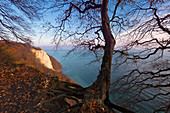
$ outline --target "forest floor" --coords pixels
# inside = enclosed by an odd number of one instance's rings
[[[42,89],[43,89],[44,86],[48,76],[44,74],[43,74],[37,70],[30,67],[27,67],[23,65],[0,65],[0,113],[21,113],[30,112],[30,111],[34,113],[43,112],[47,112],[50,110],[49,109],[41,107],[39,103],[43,102],[46,97],[45,94]]]

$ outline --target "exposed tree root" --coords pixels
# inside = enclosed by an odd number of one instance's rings
[[[46,94],[47,94],[49,98],[45,101],[41,103],[41,105],[45,105],[47,103],[51,103],[56,101],[61,100],[64,102],[66,107],[64,107],[58,111],[56,112],[60,113],[69,112],[76,113],[83,112],[100,113],[114,113],[114,109],[120,111],[124,113],[135,113],[127,109],[111,103],[109,99],[105,99],[105,101],[102,101],[99,97],[98,93],[96,93],[96,89],[92,88],[93,87],[85,88],[84,88],[77,84],[66,82],[59,81],[57,77],[55,77],[50,80],[49,80],[47,85],[45,88]]]

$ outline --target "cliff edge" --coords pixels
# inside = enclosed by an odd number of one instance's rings
[[[53,67],[53,69],[57,72],[62,72],[62,68],[63,69],[61,64],[52,56],[48,55],[51,61],[51,63]]]
[[[3,113],[8,112],[12,113],[17,112],[23,113],[32,112],[39,112],[43,113],[48,112],[53,113],[57,112],[62,109],[64,109],[68,107],[65,99],[58,98],[53,101],[48,101],[50,100],[49,89],[50,88],[54,86],[58,88],[63,86],[64,88],[66,83],[71,84],[73,84],[69,82],[73,82],[68,76],[63,73],[62,72],[62,67],[60,63],[53,57],[49,55],[43,50],[39,48],[32,47],[32,45],[13,42],[8,43],[1,41],[0,42],[0,96],[0,108]],[[74,103],[74,101],[68,100],[70,103]]]
[[[39,59],[42,64],[48,68],[54,70],[53,65],[52,67],[52,63],[50,59],[50,58],[44,50],[40,49],[41,50],[32,49],[30,50],[34,53],[36,58]]]
[[[60,80],[65,81],[73,82],[68,76],[62,73],[62,65],[53,57],[47,54],[43,49],[34,47],[28,44],[19,43],[15,42],[5,43],[7,42],[0,41],[0,53],[1,53],[0,57],[0,61],[6,63],[10,63],[8,62],[15,64],[24,64],[24,65],[32,67],[36,69],[45,74],[52,75],[53,75],[57,76]],[[5,59],[7,60],[4,60]]]

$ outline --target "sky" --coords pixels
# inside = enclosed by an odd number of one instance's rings
[[[53,35],[50,34],[50,31],[49,33],[44,35],[41,39],[39,38],[38,40],[38,37],[35,41],[35,45],[46,46],[53,46],[55,45],[51,43],[53,38]],[[55,12],[51,13],[47,13],[44,15],[45,19],[47,18],[49,22],[54,23],[52,24],[56,24],[55,21],[55,20],[57,13],[53,13]],[[130,7],[126,7],[124,10],[126,13],[129,9],[130,11],[131,6]],[[162,13],[165,9],[167,11],[168,8],[164,7],[158,7],[161,8],[162,11],[163,9]],[[121,42],[119,43],[119,42],[116,44],[120,44],[115,46],[119,47],[117,46],[122,45]],[[137,18],[141,18],[139,17],[142,16],[143,12],[141,12],[141,15],[139,13],[140,16]],[[115,4],[112,4],[109,6],[111,10],[112,6],[113,5]],[[167,4],[164,5],[168,6],[168,3],[170,5],[169,3],[170,3],[170,2],[168,2],[167,3]],[[135,29],[133,28],[129,29],[128,30],[128,31],[131,30]],[[120,14],[122,13],[118,10],[117,14],[118,13],[120,13]],[[129,19],[133,19],[133,15],[132,17]],[[144,19],[141,21],[144,21],[145,20],[145,16]],[[124,32],[120,33],[123,34],[124,34]],[[69,46],[65,47],[68,48],[69,48]],[[141,2],[139,1],[137,0],[137,2]],[[163,15],[161,14],[159,13],[159,15]],[[149,19],[147,16],[146,18]],[[168,13],[166,12],[165,12],[166,14]],[[39,37],[41,36],[36,36]],[[74,27],[73,28],[74,30]]]
[[[48,11],[45,14],[44,12],[43,18],[41,20],[35,21],[35,25],[33,27],[35,28],[33,28],[35,32],[33,33],[35,34],[32,39],[32,42],[33,40],[35,46],[38,46],[44,48],[51,49],[49,48],[54,48],[55,44],[53,42],[52,44],[53,37],[54,39],[54,34],[52,34],[52,31],[48,31],[50,32],[44,34],[42,33],[46,30],[46,26],[47,24],[46,25],[44,24],[49,22],[55,25],[56,25],[56,21],[55,23],[56,20],[55,20],[58,15],[56,12],[52,12]],[[61,49],[68,49],[72,47],[69,45],[67,45],[63,46],[62,44],[63,48]],[[127,9],[131,7],[128,7],[124,10],[129,10]],[[71,28],[75,29],[74,26],[74,25],[72,25],[73,27]],[[118,44],[120,45],[121,41],[116,44]],[[111,5],[108,7],[112,7]],[[74,22],[76,23],[75,20]],[[120,13],[119,11],[118,13]],[[44,25],[45,27],[43,27]],[[117,46],[119,45],[115,45]],[[42,35],[43,34],[43,37]]]

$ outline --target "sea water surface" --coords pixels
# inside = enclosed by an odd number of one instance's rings
[[[71,55],[67,56],[66,55],[68,52],[68,50],[57,50],[59,51],[51,50],[45,50],[49,55],[53,56],[56,60],[60,62],[63,68],[62,72],[64,73],[74,81],[84,87],[90,86],[95,80],[98,74],[100,66],[100,62],[96,62],[96,63],[89,64],[91,61],[95,59],[96,58],[92,55],[84,56],[80,56],[78,52],[70,54]]]
[[[82,55],[82,53],[78,51],[70,54],[69,56],[66,56],[69,51],[70,50],[57,50],[59,51],[51,50],[45,50],[49,55],[53,56],[56,60],[60,62],[63,68],[62,72],[64,73],[74,81],[84,87],[88,87],[89,86],[96,80],[99,73],[100,68],[101,64],[101,61],[97,62],[90,63],[96,59],[94,55],[95,54],[90,53],[87,55]],[[121,67],[121,69],[119,68],[113,71],[115,72],[112,73],[112,77],[113,81],[117,76],[120,76],[125,73],[126,68],[128,65]]]
[[[51,50],[45,50],[49,55],[53,56],[56,60],[60,62],[63,68],[63,70],[62,72],[66,74],[68,76],[74,81],[84,87],[87,87],[91,85],[96,79],[99,73],[101,62],[97,62],[90,64],[89,63],[94,60],[95,60],[94,54],[89,54],[85,56],[81,56],[80,52],[76,52],[69,55],[70,56],[65,57],[68,51],[69,50],[57,50],[59,51]],[[140,104],[141,110],[138,109],[140,113],[149,113],[153,112],[153,110],[154,106],[158,106],[159,108],[159,103],[161,103],[165,100],[170,99],[170,98],[159,97],[162,99],[156,100],[156,103],[146,102]],[[112,81],[113,81],[118,77],[119,77],[123,75],[131,68],[135,67],[135,65],[127,64],[123,65],[118,68],[116,68],[113,66],[114,73],[112,70]],[[152,96],[155,92],[149,91],[143,96],[145,97],[143,98]],[[169,52],[168,54],[165,54],[165,55],[168,59],[169,55]],[[114,59],[113,62],[115,62]],[[143,67],[145,67],[144,65]],[[117,70],[114,70],[115,69]]]

